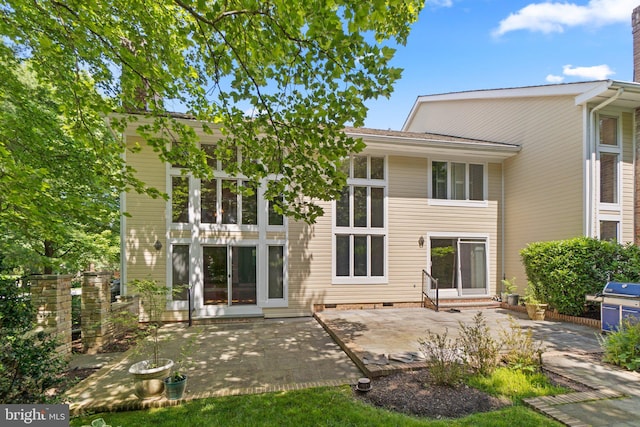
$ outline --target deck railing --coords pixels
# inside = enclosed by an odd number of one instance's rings
[[[438,279],[437,279],[430,275],[427,271],[423,269],[422,272],[422,306],[425,307],[425,298],[430,301],[435,311],[439,311],[439,296]]]

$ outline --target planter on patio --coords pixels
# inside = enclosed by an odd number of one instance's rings
[[[137,397],[141,399],[145,399],[159,396],[164,392],[165,386],[163,379],[168,376],[173,366],[173,361],[169,359],[160,359],[157,366],[153,364],[148,359],[134,364],[130,367],[129,372],[133,376],[134,384],[134,391]]]
[[[168,400],[178,400],[182,398],[186,387],[187,379],[187,375],[180,375],[177,380],[175,374],[164,379],[165,391],[166,396]]]
[[[527,311],[528,316],[532,320],[544,320],[546,311],[548,305],[546,304],[527,303],[525,304]]]
[[[507,297],[507,303],[510,305],[517,306],[519,301],[519,295],[517,294],[508,294]]]

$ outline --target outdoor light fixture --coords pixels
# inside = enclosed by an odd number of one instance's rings
[[[154,247],[157,251],[161,250],[162,246],[162,243],[158,240],[156,240],[155,244],[154,242]]]
[[[423,236],[420,236],[419,240],[418,238],[418,244],[420,248],[423,248],[424,244],[424,240]]]

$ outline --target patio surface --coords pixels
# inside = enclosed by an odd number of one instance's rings
[[[402,358],[419,350],[418,340],[426,337],[428,331],[458,336],[459,322],[470,324],[477,310],[465,310],[455,313],[434,311],[422,308],[323,311],[310,318],[268,320],[262,319],[188,327],[180,324],[168,325],[162,328],[166,341],[164,355],[176,360],[181,344],[190,336],[196,336],[196,345],[191,353],[192,365],[190,369],[186,397],[180,401],[168,401],[165,397],[141,401],[134,396],[132,382],[127,371],[129,366],[141,357],[130,351],[112,358],[99,356],[104,365],[98,372],[77,385],[67,393],[72,415],[90,412],[129,410],[178,404],[183,401],[209,397],[299,389],[308,387],[353,384],[363,375],[373,377],[402,369],[412,369],[426,366],[421,360],[405,363],[389,360],[398,355]],[[569,426],[640,426],[640,375],[596,362],[589,355],[601,351],[598,339],[599,330],[566,322],[529,321],[524,314],[501,309],[484,309],[483,313],[494,337],[498,338],[501,330],[509,328],[509,317],[515,318],[522,328],[532,330],[535,338],[543,340],[545,348],[543,358],[544,368],[588,386],[594,391],[528,399],[527,404]],[[79,366],[86,366],[99,358],[79,355],[72,362]]]

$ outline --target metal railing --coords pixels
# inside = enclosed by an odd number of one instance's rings
[[[422,272],[422,307],[425,307],[425,297],[430,301],[435,311],[439,311],[439,296],[438,279],[437,279],[430,275],[427,271],[423,269]],[[429,282],[434,286],[426,286]]]

